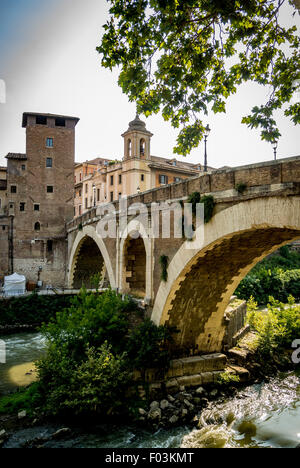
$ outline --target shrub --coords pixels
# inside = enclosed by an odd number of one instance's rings
[[[43,296],[33,293],[32,295],[25,297],[8,299],[0,301],[0,325],[40,325],[44,322],[48,322],[55,317],[57,312],[69,307],[71,302],[72,296],[58,296],[60,295]]]
[[[296,306],[294,298],[291,295],[288,299],[288,306],[281,303],[273,298],[270,298],[270,304],[268,304],[268,311],[265,313],[257,310],[257,304],[252,297],[248,305],[248,313],[247,320],[250,325],[258,334],[258,339],[259,351],[265,355],[271,355],[276,351],[283,349],[290,349],[292,342],[300,337],[300,306]]]
[[[121,407],[129,378],[129,374],[126,368],[125,354],[119,356],[113,354],[110,346],[105,341],[98,350],[88,347],[81,362],[76,362],[70,359],[69,353],[65,353],[66,349],[60,351],[56,348],[52,350],[46,359],[42,360],[38,363],[41,390],[44,394],[46,401],[45,409],[47,413],[52,415],[63,414],[87,415],[91,413],[106,414],[116,410]]]
[[[120,295],[111,290],[106,291],[101,295],[89,293],[83,288],[78,296],[76,296],[72,299],[70,308],[58,313],[55,319],[42,329],[42,330],[48,341],[62,347],[66,346],[70,354],[79,360],[85,352],[86,346],[98,348],[107,340],[112,347],[114,352],[120,352],[124,347],[124,341],[129,328],[128,311],[129,306],[136,308],[136,306],[127,298],[123,301]]]
[[[240,284],[235,293],[239,298],[248,300],[252,295],[259,304],[267,304],[269,296],[286,303],[290,294],[298,301],[300,298],[300,255],[295,252],[291,252],[287,246],[280,249],[280,255],[273,256],[266,259],[256,266],[244,279]]]
[[[109,290],[100,295],[94,294],[83,289],[78,297],[73,299],[70,308],[57,314],[56,320],[52,320],[49,324],[44,326],[42,330],[47,339],[47,353],[37,364],[40,387],[44,402],[43,406],[48,414],[68,413],[72,411],[76,414],[95,412],[105,414],[109,411],[117,411],[121,405],[121,401],[125,402],[125,392],[129,377],[128,372],[136,368],[144,369],[151,367],[167,368],[170,360],[169,343],[171,339],[171,331],[165,327],[158,327],[148,319],[130,332],[129,319],[130,312],[136,313],[137,305],[128,298],[122,299],[121,295]]]
[[[149,368],[156,368],[165,369],[169,367],[171,356],[169,348],[172,341],[172,332],[175,331],[164,326],[157,327],[150,319],[146,319],[143,323],[133,330],[129,336],[126,348],[128,356],[128,362],[132,369],[136,368],[141,370]]]

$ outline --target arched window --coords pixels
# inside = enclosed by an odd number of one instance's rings
[[[128,157],[131,157],[132,155],[132,143],[130,139],[128,141]]]
[[[40,231],[41,227],[40,223],[38,222],[36,222],[34,226],[34,230],[36,231]]]
[[[145,156],[146,143],[144,139],[141,139],[140,142],[140,155],[141,157]]]

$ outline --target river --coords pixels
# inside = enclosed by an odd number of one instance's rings
[[[168,430],[160,430],[156,433],[131,426],[114,426],[100,425],[89,428],[73,428],[73,434],[71,438],[61,441],[50,441],[44,445],[48,447],[86,447],[109,448],[179,448],[183,445],[189,447],[235,447],[252,448],[256,447],[279,448],[292,448],[300,444],[300,376],[293,372],[279,375],[266,383],[249,386],[241,390],[233,397],[223,401],[211,402],[206,410],[201,413],[201,427],[198,431],[188,427],[181,427]],[[0,393],[13,390],[18,386],[27,385],[34,377],[32,362],[42,355],[45,344],[42,336],[37,333],[23,333],[16,335],[1,337],[6,344],[7,364],[0,364]],[[17,447],[27,440],[49,435],[59,427],[47,425],[18,431],[7,441],[5,447]]]

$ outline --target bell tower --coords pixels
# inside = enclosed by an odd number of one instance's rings
[[[133,159],[150,160],[150,151],[151,137],[154,135],[146,129],[146,124],[140,120],[138,113],[134,120],[129,123],[129,128],[122,136],[124,139],[124,160]]]

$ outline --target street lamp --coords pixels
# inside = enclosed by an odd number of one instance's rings
[[[272,144],[274,152],[274,159],[276,162],[277,156],[278,140],[274,139],[272,142]]]
[[[211,131],[211,130],[208,124],[205,129],[204,135],[205,139],[205,148],[204,165],[204,172],[206,172],[208,171],[207,164],[207,140]]]

